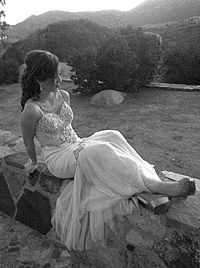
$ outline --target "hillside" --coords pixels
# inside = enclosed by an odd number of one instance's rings
[[[13,41],[26,38],[29,34],[37,30],[38,29],[42,29],[46,27],[47,25],[59,22],[60,21],[74,20],[81,19],[89,19],[89,20],[102,26],[110,27],[111,28],[117,26],[118,26],[117,23],[120,19],[123,13],[123,12],[120,11],[110,10],[109,11],[87,12],[77,12],[55,11],[50,11],[37,16],[33,15],[28,18],[22,22],[12,26],[8,29],[7,34],[10,40]]]
[[[200,42],[200,16],[198,17],[192,17],[188,19],[169,23],[165,23],[156,25],[146,25],[144,28],[148,31],[154,32],[160,34],[162,37],[163,43],[166,48],[170,45],[177,46],[186,46],[189,44],[193,44],[196,42]]]
[[[200,0],[145,0],[142,4],[130,11],[126,13],[126,14],[120,22],[123,25],[131,24],[132,25],[137,25],[141,26],[142,25],[151,24],[166,23],[166,22],[182,20],[194,16],[200,16]]]
[[[49,24],[57,22],[61,20],[84,19],[88,19],[103,26],[112,27],[116,27],[125,26],[129,24],[136,26],[141,26],[149,24],[153,24],[166,23],[172,21],[182,20],[191,17],[200,15],[200,0],[146,0],[135,8],[129,11],[124,12],[115,10],[102,11],[94,12],[78,12],[56,11],[50,11],[37,16],[32,15],[28,18],[22,22],[15,25],[11,26],[7,33],[9,37],[9,40],[13,41],[25,38],[32,32],[40,28],[44,28]]]

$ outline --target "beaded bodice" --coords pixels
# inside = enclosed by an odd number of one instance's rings
[[[73,119],[73,114],[72,110],[68,104],[63,101],[60,112],[59,114],[54,114],[52,110],[47,109],[43,106],[41,104],[39,105],[43,113],[43,115],[39,121],[38,122],[35,135],[39,142],[42,147],[49,146],[49,147],[61,145],[63,143],[67,142],[70,144],[74,143],[80,140],[76,133],[73,129],[71,125],[71,123]]]

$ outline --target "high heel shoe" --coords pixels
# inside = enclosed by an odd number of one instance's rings
[[[179,181],[181,190],[180,189],[180,193],[176,196],[174,197],[185,197],[185,198],[190,195],[194,195],[196,191],[196,187],[195,180],[190,180],[189,178],[185,177],[183,178]]]

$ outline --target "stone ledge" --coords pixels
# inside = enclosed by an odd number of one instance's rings
[[[149,83],[151,84],[145,86],[145,87],[150,88],[164,89],[169,90],[179,90],[196,91],[200,91],[200,86],[196,85],[177,84],[161,83],[151,82],[153,83]]]
[[[121,267],[126,261],[126,265],[136,263],[142,267],[156,267],[154,262],[159,267],[183,267],[178,265],[182,258],[186,258],[187,262],[193,263],[193,268],[198,267],[196,260],[200,261],[198,253],[200,237],[199,230],[200,225],[199,198],[200,183],[196,179],[197,187],[197,192],[195,196],[188,197],[187,199],[175,199],[167,213],[163,215],[156,215],[141,207],[143,216],[140,216],[136,208],[132,214],[125,217],[117,218],[116,221],[118,231],[117,235],[109,231],[107,236],[108,246],[106,249],[97,244],[92,251],[77,253],[76,257],[79,261],[101,263],[103,258],[104,267]],[[1,159],[1,181],[4,181],[9,190],[7,192],[14,205],[17,209],[15,214],[10,216],[15,218],[55,240],[58,241],[54,232],[51,228],[50,220],[63,183],[70,183],[72,179],[63,179],[57,178],[50,174],[45,165],[41,162],[37,171],[31,176],[27,176],[24,165],[28,159],[26,153],[22,152],[6,156]],[[174,179],[179,180],[183,175],[165,171],[163,174],[170,179]],[[167,253],[164,252],[165,246],[169,247]],[[174,256],[174,245],[176,245],[176,253]],[[149,259],[154,254],[154,261]],[[139,257],[143,253],[143,260]],[[129,256],[127,260],[125,256]],[[2,202],[0,197],[0,203]]]
[[[140,216],[136,208],[132,214],[126,217],[116,218],[117,233],[115,234],[109,231],[107,234],[107,248],[104,248],[97,244],[90,251],[78,252],[70,252],[74,267],[103,267],[116,268],[127,267],[125,268],[138,267],[150,268],[159,267],[189,267],[199,268],[200,258],[200,236],[199,232],[200,222],[199,202],[200,182],[196,179],[197,188],[197,192],[195,196],[188,197],[187,199],[178,199],[174,200],[171,207],[167,213],[163,215],[156,215],[141,207],[143,216]],[[56,200],[60,193],[62,185],[71,182],[71,180],[57,178],[50,174],[43,163],[41,154],[39,157],[41,163],[38,170],[32,176],[28,176],[24,168],[24,165],[28,158],[21,146],[19,140],[14,141],[12,136],[12,146],[3,147],[12,149],[11,154],[6,154],[0,155],[0,210],[7,214],[13,218],[17,218],[31,227],[47,235],[52,240],[59,241],[51,227],[50,221],[55,205]],[[165,178],[179,180],[183,175],[165,171],[162,173]],[[0,224],[5,221],[0,216]],[[66,267],[57,265],[58,266],[45,266],[48,267]]]

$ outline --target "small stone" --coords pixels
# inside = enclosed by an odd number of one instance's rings
[[[135,246],[132,244],[127,244],[127,247],[126,247],[128,251],[133,252],[135,250]]]

